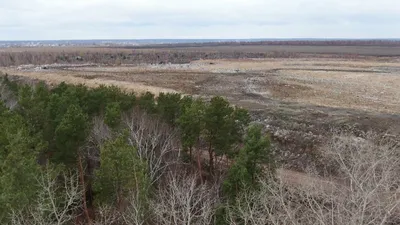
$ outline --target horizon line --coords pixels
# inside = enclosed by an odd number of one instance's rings
[[[175,40],[206,40],[204,41],[223,40],[231,41],[240,40],[249,40],[260,41],[264,40],[268,41],[268,40],[272,41],[277,40],[330,40],[400,40],[400,38],[348,38],[342,37],[344,38],[131,38],[133,39],[125,38],[114,38],[106,39],[108,38],[82,39],[37,39],[15,40],[0,40],[0,42],[22,42],[45,41],[159,41],[166,40],[164,41]]]

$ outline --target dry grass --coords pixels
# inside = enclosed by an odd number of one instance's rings
[[[135,83],[110,79],[95,78],[93,79],[85,79],[85,78],[66,75],[57,72],[53,73],[28,72],[23,73],[18,73],[19,76],[27,77],[33,79],[41,80],[51,85],[60,84],[58,83],[64,82],[70,84],[84,84],[90,87],[97,87],[101,85],[113,86],[117,86],[124,90],[139,93],[147,92],[148,91],[153,93],[157,95],[162,92],[177,92],[171,89],[147,85],[139,83]],[[11,71],[6,70],[7,73]]]
[[[391,112],[393,113],[400,112],[400,92],[398,88],[400,84],[400,76],[396,75],[373,73],[347,72],[332,72],[310,71],[296,71],[290,70],[288,71],[282,71],[279,76],[284,82],[290,85],[299,85],[309,88],[287,95],[285,99],[303,103],[325,106],[336,107],[351,108],[384,112]],[[278,91],[277,95],[281,94]]]
[[[83,83],[89,86],[96,86],[100,84],[117,85],[124,89],[138,92],[149,91],[156,93],[176,91],[191,94],[210,95],[219,94],[244,102],[253,101],[252,96],[275,99],[281,101],[341,108],[349,108],[376,112],[395,113],[400,113],[400,92],[398,88],[400,84],[400,63],[393,58],[388,62],[375,59],[360,59],[349,61],[343,59],[309,58],[301,58],[299,59],[237,59],[199,60],[186,64],[173,64],[153,65],[149,64],[133,65],[85,67],[60,67],[37,71],[28,70],[4,69],[8,73],[44,80],[50,83],[58,83],[63,81],[71,84]],[[257,101],[261,107],[263,102]]]

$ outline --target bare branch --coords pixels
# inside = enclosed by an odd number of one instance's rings
[[[173,164],[175,164],[178,158],[177,154],[180,152],[179,138],[177,136],[176,131],[172,129],[166,124],[158,120],[153,118],[145,113],[136,110],[128,115],[125,115],[123,121],[124,125],[129,129],[129,143],[137,148],[139,158],[148,162],[149,170],[148,170],[150,179],[152,184],[158,181],[163,174],[167,171],[166,168]]]
[[[216,196],[216,188],[207,184],[198,184],[196,176],[192,175],[183,175],[176,173],[171,173],[168,177],[168,184],[161,190],[159,192],[151,205],[155,214],[155,219],[157,224],[173,225],[196,225],[211,224],[213,214],[215,210]]]
[[[77,212],[80,211],[82,195],[82,189],[79,184],[78,176],[76,173],[56,172],[52,169],[46,169],[38,179],[38,183],[41,189],[38,194],[36,203],[27,209],[27,211],[13,212],[12,219],[12,224],[17,225],[27,224],[42,225],[61,225],[70,223],[77,216]]]
[[[335,177],[316,177],[310,174],[310,179],[304,180],[305,184],[295,186],[281,177],[277,180],[261,181],[261,191],[246,193],[240,198],[230,214],[232,225],[239,218],[247,224],[310,224],[331,225],[335,224],[353,225],[376,224],[394,224],[400,222],[400,202],[399,193],[400,175],[400,150],[398,142],[385,138],[381,138],[372,133],[367,133],[364,138],[356,138],[347,134],[334,135],[324,148],[324,159],[330,172],[335,171]]]

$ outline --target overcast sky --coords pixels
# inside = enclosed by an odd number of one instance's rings
[[[63,39],[115,39],[202,38],[400,38],[400,0],[0,0],[0,40],[40,40]]]

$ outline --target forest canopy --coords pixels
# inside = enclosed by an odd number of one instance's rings
[[[104,86],[89,88],[83,85],[70,85],[63,83],[51,88],[44,83],[25,84],[20,81],[12,81],[6,76],[1,79],[0,92],[0,128],[0,190],[0,223],[5,224],[213,224],[228,224],[228,208],[242,192],[257,189],[258,177],[265,173],[273,174],[274,163],[270,150],[268,137],[262,133],[261,127],[250,123],[250,116],[247,110],[230,105],[225,98],[217,96],[207,100],[173,93],[162,93],[156,96],[148,92],[143,94],[127,93],[117,87]]]

